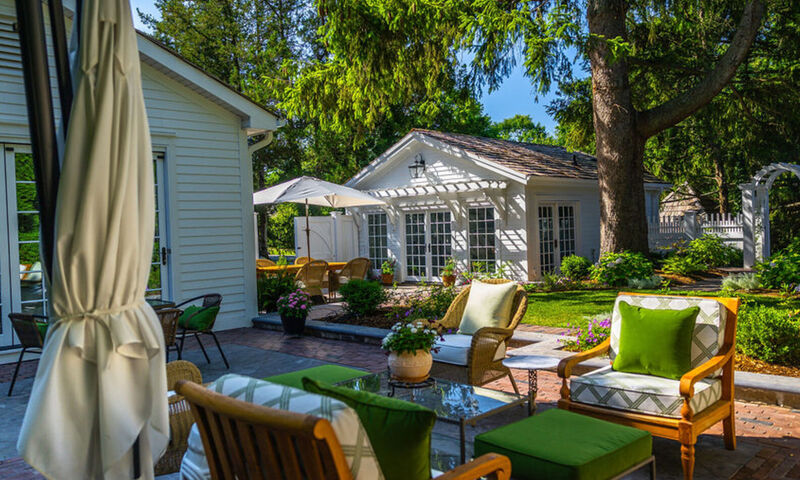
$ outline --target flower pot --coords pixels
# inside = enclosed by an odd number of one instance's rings
[[[281,320],[284,333],[288,335],[293,335],[297,336],[302,335],[303,331],[304,331],[307,315],[299,316],[289,316],[284,314],[280,314]]]
[[[411,383],[417,383],[426,380],[429,376],[433,361],[430,351],[424,350],[418,350],[413,353],[402,352],[404,353],[390,352],[388,359],[388,365],[392,378],[399,381]]]
[[[393,285],[394,281],[394,275],[393,273],[391,274],[381,274],[381,281],[383,285]]]
[[[456,275],[442,275],[442,281],[443,285],[447,287],[455,285],[456,277]]]

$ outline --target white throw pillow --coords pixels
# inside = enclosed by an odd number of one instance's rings
[[[514,282],[498,284],[490,284],[474,280],[471,285],[469,294],[458,332],[460,334],[471,335],[484,327],[507,327],[510,322],[514,296],[518,285]]]

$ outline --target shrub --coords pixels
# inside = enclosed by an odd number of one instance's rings
[[[739,274],[733,274],[723,279],[722,284],[722,289],[727,291],[744,290],[753,290],[759,288],[761,284],[756,274],[752,273],[743,273]]]
[[[771,256],[764,262],[756,265],[759,280],[764,287],[776,289],[784,289],[791,290],[800,285],[800,237],[795,237],[791,243],[784,249]]]
[[[609,252],[603,254],[600,258],[597,264],[592,267],[591,274],[591,278],[597,282],[613,286],[625,286],[629,278],[645,278],[653,275],[653,265],[642,253],[626,252],[619,253]]]
[[[359,279],[354,279],[349,281],[340,287],[339,291],[342,296],[347,311],[357,316],[363,316],[368,315],[376,311],[378,307],[386,298],[386,293],[380,283],[372,281]]]
[[[587,258],[576,255],[570,255],[565,257],[561,261],[561,273],[568,278],[574,280],[583,280],[589,277],[592,266],[591,262]]]
[[[276,274],[267,276],[260,275],[257,282],[258,296],[258,304],[261,310],[267,312],[273,312],[277,310],[277,303],[280,297],[284,296],[295,290],[296,287],[293,273],[282,271]]]
[[[458,292],[454,286],[445,286],[441,284],[423,284],[420,285],[415,294],[408,299],[410,305],[394,307],[388,314],[387,317],[400,321],[409,321],[419,319],[424,319],[432,321],[436,321],[442,318],[445,314],[455,298]]]
[[[568,339],[560,340],[566,350],[573,351],[581,351],[590,349],[598,345],[610,336],[611,328],[611,312],[599,315],[588,319],[587,328],[575,327],[568,330],[565,335],[576,336],[575,340]]]
[[[800,363],[800,318],[789,310],[759,305],[745,305],[739,312],[737,335],[737,350],[746,355],[769,363],[794,366]]]
[[[582,289],[583,285],[580,281],[576,281],[569,277],[562,275],[545,273],[542,277],[542,283],[539,285],[541,290],[547,292]]]
[[[726,266],[732,266],[741,265],[742,251],[736,248],[725,244],[722,238],[716,235],[710,234],[706,234],[689,242],[685,254],[693,260],[693,263],[701,264],[708,268]]]
[[[628,287],[635,289],[654,289],[658,288],[663,285],[664,279],[657,275],[653,275],[647,278],[629,279],[628,282]]]
[[[679,275],[689,275],[707,270],[707,266],[688,255],[675,254],[667,258],[663,263],[662,269],[665,273]]]

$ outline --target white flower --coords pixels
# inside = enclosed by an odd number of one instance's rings
[[[413,327],[411,329],[411,333],[415,333],[413,334],[417,333],[417,328]]]

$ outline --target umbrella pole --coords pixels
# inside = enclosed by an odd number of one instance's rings
[[[306,229],[305,228],[306,233],[307,247],[307,255],[309,259],[311,259],[310,242],[310,237],[309,214],[309,206],[307,198],[305,201]]]
[[[60,169],[58,155],[52,96],[51,95],[42,3],[38,1],[16,0],[16,5],[24,80],[27,101],[28,117],[37,194],[40,205],[41,229],[41,249],[40,254],[47,279],[51,279],[54,242],[55,211]]]

